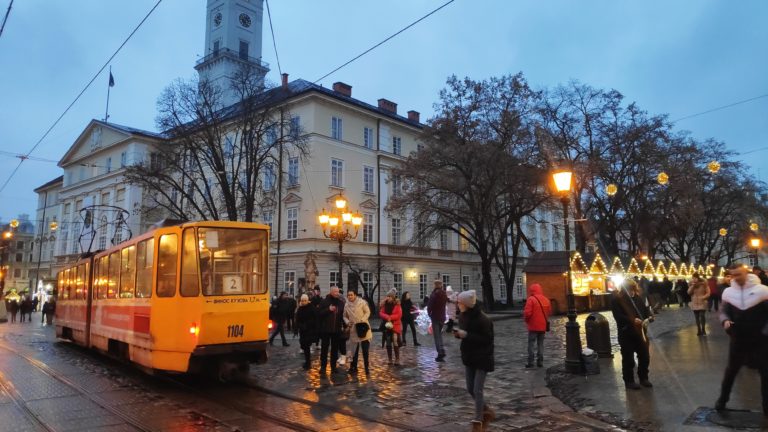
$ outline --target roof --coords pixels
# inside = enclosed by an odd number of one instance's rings
[[[130,134],[144,135],[152,138],[161,139],[167,139],[167,134],[148,131],[136,128],[103,121],[95,119],[93,121],[119,130],[125,133]]]
[[[564,251],[551,251],[547,252],[537,252],[529,257],[527,263],[523,269],[523,272],[528,273],[563,273],[568,270],[569,258],[568,252]]]
[[[34,192],[38,192],[51,186],[53,186],[57,184],[58,183],[62,183],[63,185],[63,175],[61,175],[52,180],[51,180],[44,184],[34,189]]]

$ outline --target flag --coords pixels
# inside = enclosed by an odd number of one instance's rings
[[[109,77],[109,87],[114,87],[115,83],[114,78],[110,70]]]

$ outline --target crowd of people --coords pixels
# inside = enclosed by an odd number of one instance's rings
[[[51,295],[38,310],[40,304],[38,298],[26,295],[19,299],[6,297],[4,300],[7,314],[11,323],[22,322],[31,322],[33,313],[41,310],[41,322],[47,325],[51,325],[52,323],[56,305],[55,300]]]
[[[285,336],[286,330],[298,337],[303,357],[302,367],[306,370],[312,369],[312,346],[320,346],[319,372],[321,376],[339,373],[341,367],[348,364],[347,373],[355,377],[359,375],[360,355],[362,351],[362,369],[367,377],[371,375],[370,351],[373,334],[370,317],[377,312],[380,319],[381,346],[386,349],[388,366],[401,367],[401,349],[406,346],[407,331],[410,327],[414,348],[421,345],[418,341],[416,320],[421,311],[406,291],[400,297],[395,289],[390,290],[378,307],[374,308],[371,300],[359,296],[356,290],[348,290],[345,297],[337,286],[333,286],[324,298],[318,285],[312,291],[301,294],[298,302],[285,291],[272,301],[270,317],[275,326],[269,340],[271,345],[279,335],[284,346],[290,346]],[[451,334],[460,341],[460,352],[465,371],[467,391],[475,401],[475,413],[472,423],[473,430],[479,431],[495,418],[495,412],[485,403],[484,390],[486,375],[494,370],[494,338],[492,321],[481,311],[474,290],[456,293],[439,280],[434,282],[433,291],[425,301],[436,349],[436,362],[444,362],[446,355],[442,332]]]

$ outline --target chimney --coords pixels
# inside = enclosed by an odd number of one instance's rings
[[[282,73],[281,78],[282,76],[282,88],[286,90],[288,89],[288,73]]]
[[[383,110],[393,113],[393,114],[397,114],[397,104],[393,102],[383,98],[382,98],[378,100],[378,107]]]
[[[414,110],[410,110],[407,114],[408,114],[408,119],[411,121],[418,123],[420,122],[420,114],[419,112]]]
[[[348,97],[351,97],[352,86],[342,82],[335,82],[333,85],[333,89],[334,91],[342,94]]]

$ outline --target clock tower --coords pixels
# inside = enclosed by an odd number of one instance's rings
[[[237,101],[236,96],[230,91],[230,78],[243,68],[247,68],[257,76],[262,85],[266,74],[269,70],[268,65],[261,60],[262,42],[263,0],[207,0],[205,50],[205,55],[197,63],[195,67],[201,80],[208,80],[218,86],[224,91],[226,105]]]

